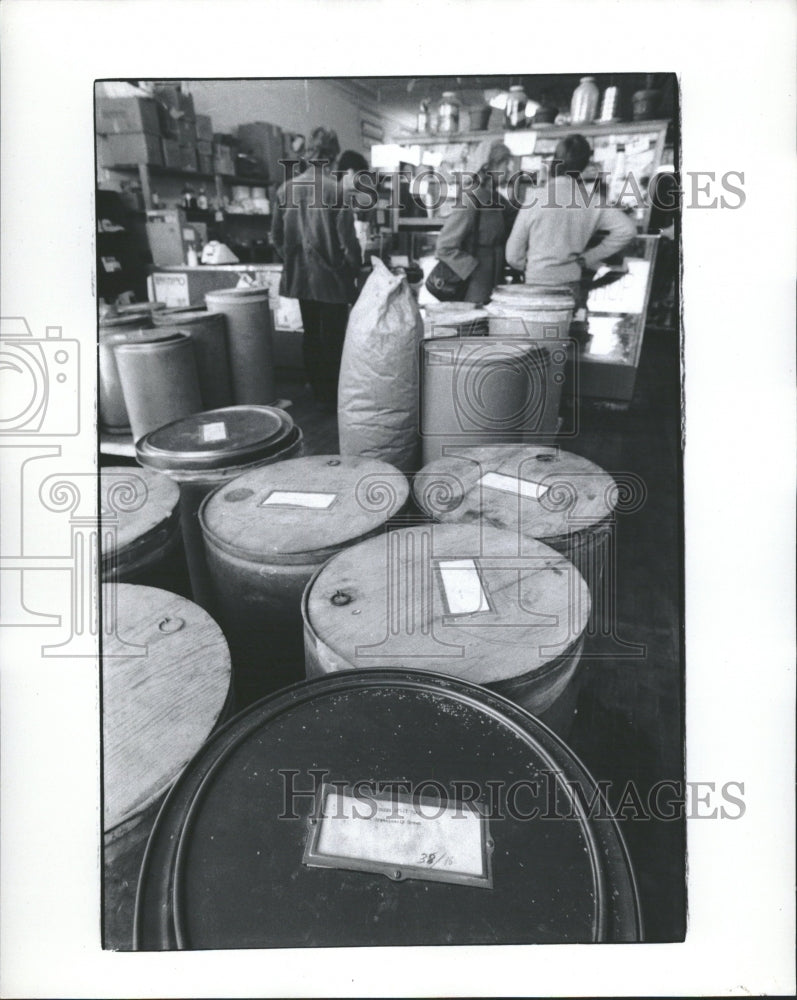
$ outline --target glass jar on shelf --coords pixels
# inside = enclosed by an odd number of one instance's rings
[[[571,103],[571,125],[593,123],[598,111],[599,91],[594,77],[586,76],[581,78],[580,82],[573,92]]]
[[[509,129],[517,129],[526,127],[526,106],[529,101],[522,85],[513,85],[509,89],[505,111],[505,126]]]
[[[460,107],[459,100],[454,92],[449,91],[443,93],[441,102],[438,111],[438,117],[437,130],[439,134],[455,134],[459,129]]]

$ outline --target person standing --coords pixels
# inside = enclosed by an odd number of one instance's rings
[[[490,148],[487,161],[478,171],[472,194],[465,194],[446,219],[438,236],[435,254],[438,260],[446,264],[462,280],[467,282],[460,300],[475,303],[485,303],[490,299],[494,286],[502,281],[504,262],[504,249],[508,231],[508,202],[498,193],[498,187],[506,179],[512,159],[511,151],[503,142],[495,141]]]
[[[524,274],[526,285],[568,287],[576,297],[577,308],[586,304],[586,278],[605,260],[624,248],[636,234],[635,222],[620,209],[605,205],[605,192],[588,193],[581,173],[589,164],[592,152],[586,139],[581,134],[570,134],[556,145],[547,190],[535,192],[534,202],[521,208],[506,244],[506,258],[509,265]]]
[[[306,158],[307,170],[281,184],[277,192],[271,230],[272,243],[284,264],[279,290],[281,295],[299,300],[303,326],[303,357],[306,373],[316,401],[325,411],[334,412],[337,407],[337,390],[341,358],[350,304],[355,300],[355,283],[362,261],[360,246],[355,233],[353,211],[340,200],[337,182],[330,172],[340,151],[336,132],[319,126],[311,134]]]

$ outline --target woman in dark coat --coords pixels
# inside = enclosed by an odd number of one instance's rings
[[[502,280],[504,264],[504,248],[512,221],[506,201],[498,194],[497,187],[508,172],[512,157],[511,150],[498,140],[491,145],[487,161],[477,173],[477,182],[472,193],[478,208],[466,194],[446,219],[437,240],[436,257],[450,267],[467,285],[461,301],[483,303],[490,299],[493,289]]]
[[[303,355],[306,372],[316,400],[325,410],[334,411],[337,406],[337,391],[340,363],[350,304],[355,300],[355,283],[362,261],[360,247],[356,237],[352,210],[341,202],[337,182],[330,172],[340,151],[335,131],[317,128],[312,133],[307,154],[308,170],[280,185],[277,193],[271,233],[272,243],[284,263],[280,287],[281,295],[299,300],[303,326]],[[312,160],[324,162],[317,176]]]

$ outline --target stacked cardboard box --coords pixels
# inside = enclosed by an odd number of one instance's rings
[[[156,165],[163,165],[161,144],[160,121],[157,103],[149,98],[103,98],[97,99],[96,124],[98,134],[104,138],[103,154],[107,159],[106,165],[127,165],[141,162]]]
[[[235,175],[235,155],[238,141],[232,136],[227,134],[218,133],[213,135],[213,167],[215,172],[231,176]]]
[[[283,134],[281,128],[275,125],[264,122],[256,122],[238,126],[237,136],[243,150],[252,154],[261,161],[266,175],[270,183],[276,185],[281,184],[284,179],[282,166],[280,162],[283,158]]]

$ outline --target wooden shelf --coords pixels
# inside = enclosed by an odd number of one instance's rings
[[[102,169],[120,172],[135,173],[144,168],[153,176],[212,181],[218,178],[229,183],[253,186],[267,186],[271,183],[266,176],[241,176],[225,174],[216,172],[208,173],[152,164],[140,163],[133,164],[118,164],[111,166],[106,166]]]
[[[448,134],[407,133],[393,136],[391,142],[398,145],[453,145],[501,139],[507,134],[522,135],[529,132],[534,132],[541,136],[561,137],[576,132],[586,135],[605,135],[617,132],[657,132],[664,126],[670,125],[668,119],[639,121],[620,121],[573,125],[541,125],[518,130],[496,129],[475,132],[471,131]]]

